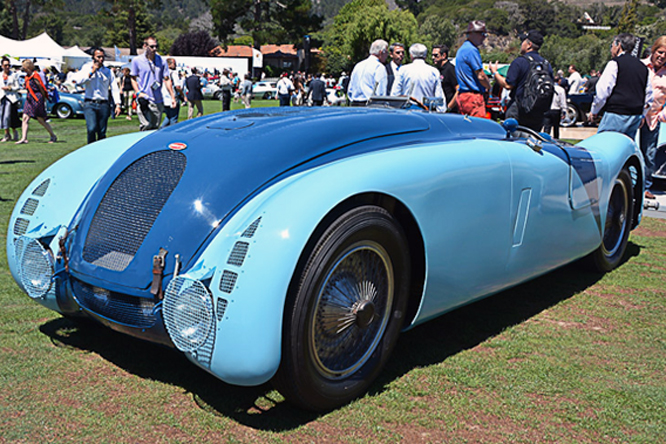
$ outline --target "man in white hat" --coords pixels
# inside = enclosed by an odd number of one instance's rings
[[[483,65],[478,47],[481,46],[487,35],[485,22],[476,20],[469,23],[466,33],[467,39],[460,48],[456,55],[455,71],[459,87],[457,102],[460,114],[468,115],[478,117],[486,117],[485,101],[483,95],[490,86],[489,80],[483,69]]]

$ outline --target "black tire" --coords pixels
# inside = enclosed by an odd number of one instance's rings
[[[262,98],[265,100],[271,100],[273,98],[273,94],[271,92],[267,92],[263,94]]]
[[[410,277],[410,262],[405,234],[392,215],[380,207],[364,206],[350,210],[335,220],[315,242],[309,254],[303,256],[305,266],[299,266],[286,301],[283,331],[282,360],[278,371],[273,380],[275,386],[291,403],[309,410],[326,411],[349,402],[364,393],[384,366],[396,342],[404,321]]]
[[[221,98],[221,91],[219,90],[214,92],[212,97],[213,97],[214,100],[220,100]]]
[[[73,111],[72,109],[68,104],[64,103],[59,103],[54,106],[53,112],[57,117],[61,119],[65,119],[69,118],[73,115]]]
[[[599,248],[592,253],[590,258],[594,267],[597,271],[604,272],[610,271],[619,265],[624,255],[627,246],[629,234],[633,223],[633,208],[634,202],[631,176],[627,170],[623,169],[613,183],[607,213],[602,242]]]

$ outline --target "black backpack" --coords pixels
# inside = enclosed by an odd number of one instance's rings
[[[529,55],[523,55],[528,61],[531,66],[524,85],[522,97],[517,97],[516,99],[521,110],[526,113],[533,112],[544,112],[550,109],[554,92],[554,80],[549,70],[550,66],[548,60],[538,61]]]

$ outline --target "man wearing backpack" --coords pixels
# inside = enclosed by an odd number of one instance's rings
[[[514,60],[509,67],[506,78],[497,72],[498,63],[490,64],[490,69],[494,78],[502,87],[510,90],[510,102],[506,112],[506,118],[516,118],[520,125],[537,131],[541,130],[545,114],[551,107],[554,88],[554,80],[552,66],[537,52],[543,43],[543,35],[538,30],[531,30],[521,36],[521,55]]]

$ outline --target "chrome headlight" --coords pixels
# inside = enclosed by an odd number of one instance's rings
[[[22,236],[16,240],[16,255],[18,266],[18,272],[22,285],[29,296],[34,299],[45,296],[51,288],[53,284],[52,280],[54,273],[54,258],[52,252],[35,239],[24,236]]]
[[[171,339],[177,348],[184,352],[193,352],[203,345],[213,329],[214,311],[211,295],[205,285],[200,281],[178,276],[172,280],[166,289],[163,304],[163,315],[166,328]]]

